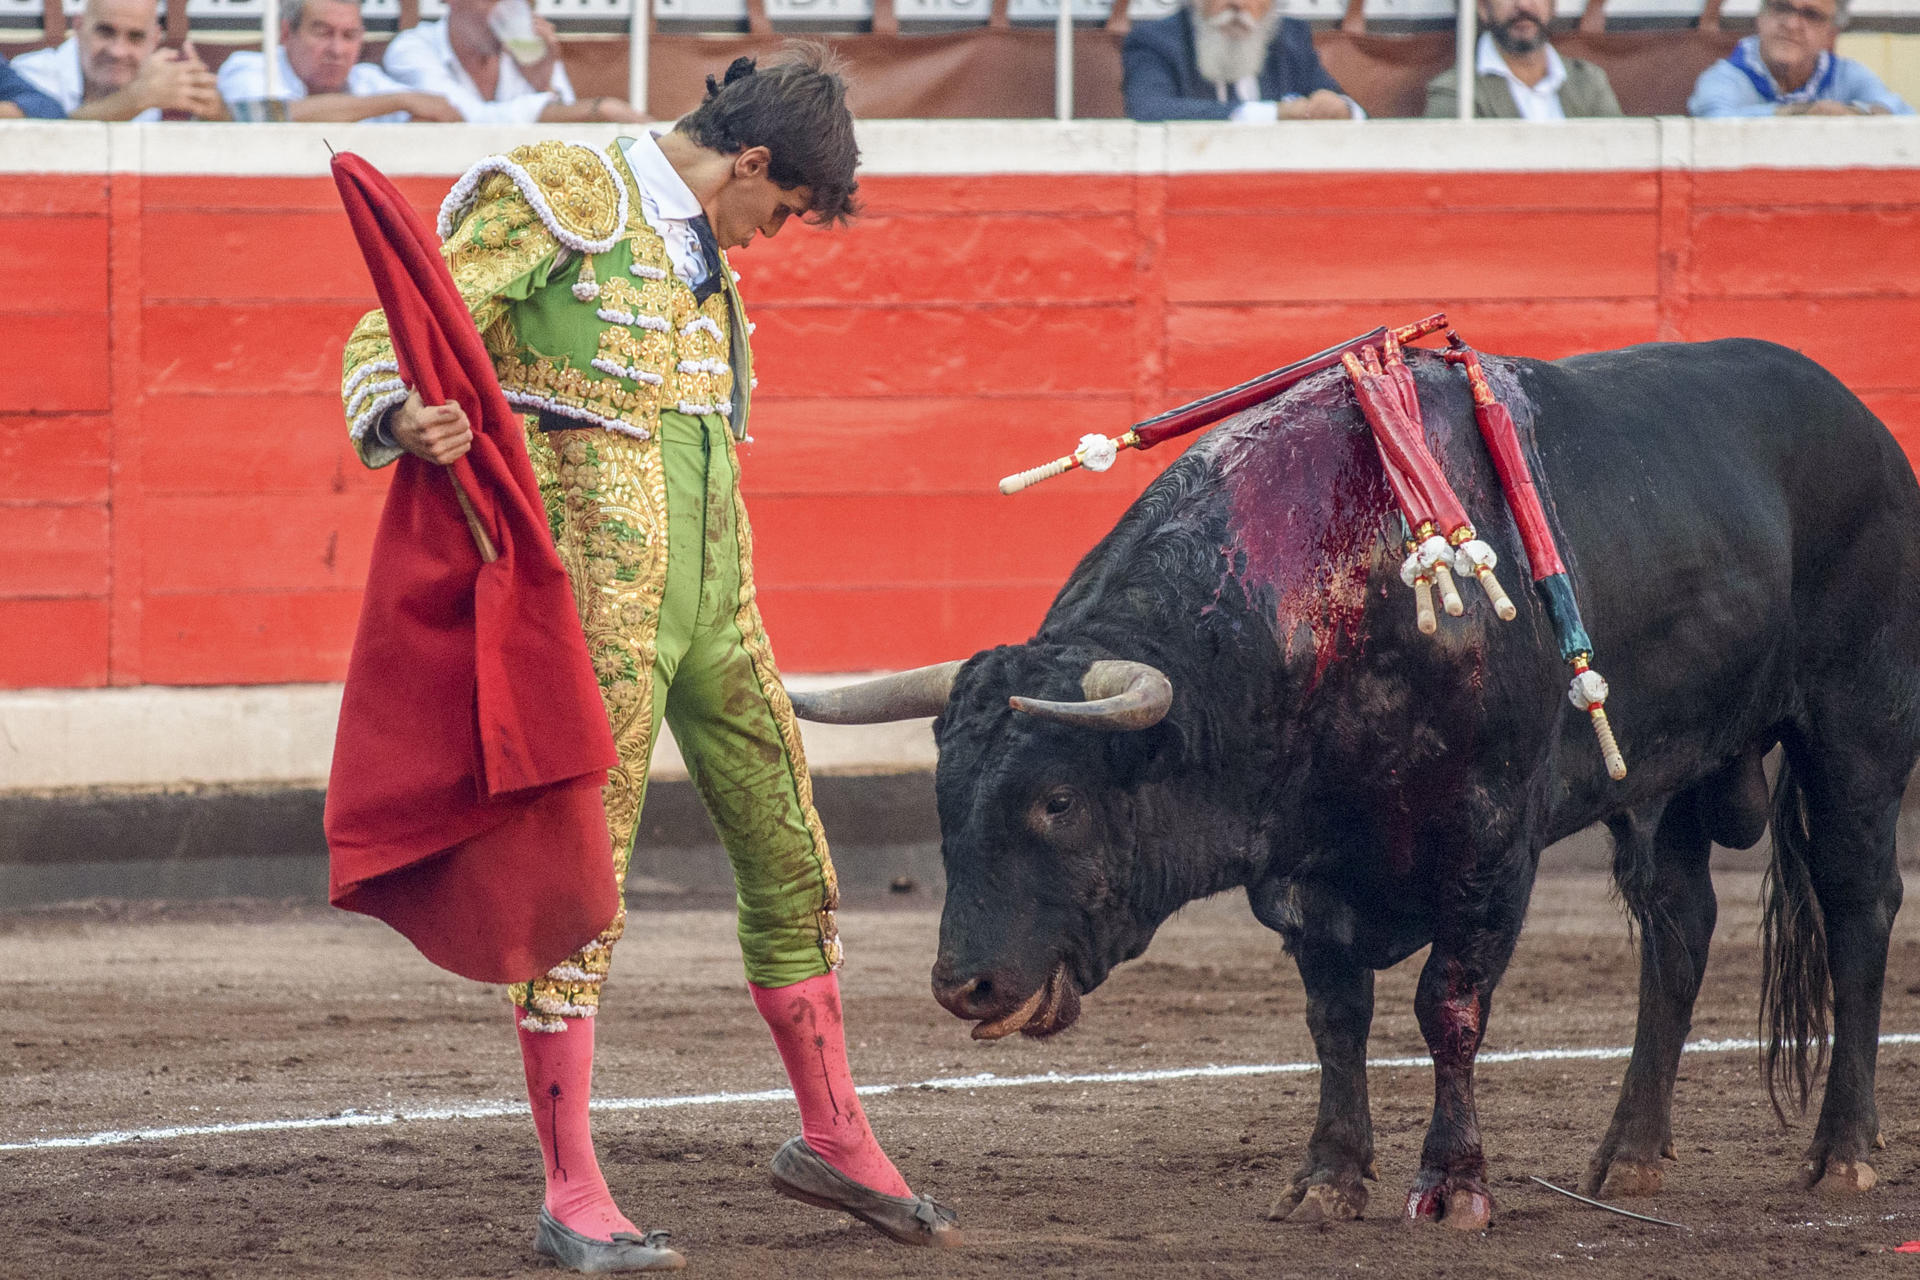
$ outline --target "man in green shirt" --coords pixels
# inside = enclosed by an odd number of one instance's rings
[[[1476,49],[1473,117],[1499,118],[1547,121],[1578,117],[1620,116],[1622,112],[1604,71],[1586,60],[1560,57],[1547,38],[1552,16],[1552,0],[1479,0],[1478,11],[1483,30]],[[1430,118],[1451,118],[1457,115],[1458,70],[1452,66],[1431,81],[1425,115]]]

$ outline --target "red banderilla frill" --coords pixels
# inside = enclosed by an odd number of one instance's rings
[[[1503,621],[1518,615],[1494,573],[1498,557],[1478,536],[1456,494],[1427,447],[1416,386],[1393,334],[1388,334],[1381,348],[1366,347],[1342,356],[1356,398],[1370,426],[1391,488],[1411,532],[1402,577],[1416,592],[1417,623],[1428,634],[1438,626],[1424,595],[1428,581],[1438,590],[1448,615],[1460,616],[1465,608],[1452,579],[1455,572],[1476,578]]]
[[[1593,645],[1583,625],[1567,571],[1559,555],[1533,477],[1525,459],[1510,411],[1498,400],[1475,352],[1451,329],[1445,359],[1463,368],[1471,389],[1476,418],[1515,520],[1541,596],[1555,627],[1562,657],[1574,671],[1568,698],[1590,718],[1610,778],[1623,780],[1628,770],[1604,708],[1608,693],[1607,681],[1591,668]]]

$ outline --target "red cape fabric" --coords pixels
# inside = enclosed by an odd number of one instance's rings
[[[612,920],[618,905],[600,789],[617,756],[565,571],[552,544],[519,417],[506,402],[478,333],[439,252],[439,242],[387,179],[359,156],[336,155],[332,171],[389,324],[401,379],[431,405],[459,401],[476,433],[470,454],[446,469],[406,455],[396,463],[376,539],[347,677],[325,809],[333,905],[380,918],[409,938],[430,960],[465,977],[492,982],[525,981],[558,963]],[[460,484],[499,553],[483,564],[455,495]]]

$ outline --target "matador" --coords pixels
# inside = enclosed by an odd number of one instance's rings
[[[856,214],[856,147],[842,79],[824,54],[804,47],[761,69],[743,58],[669,134],[620,139],[606,149],[549,141],[481,161],[456,184],[440,211],[441,250],[489,351],[506,398],[522,415],[553,538],[567,571],[620,757],[603,792],[617,880],[623,885],[646,789],[651,750],[664,717],[727,851],[737,888],[739,938],[752,997],[773,1035],[800,1107],[803,1133],[781,1147],[771,1166],[776,1189],[806,1203],[852,1213],[905,1244],[958,1244],[953,1211],[911,1191],[872,1134],[851,1084],[837,983],[836,882],[793,717],[754,598],[750,533],[738,483],[736,443],[746,438],[753,377],[748,324],[725,251],[777,233],[792,215],[828,227]],[[625,920],[625,905],[600,934],[544,975],[510,989],[547,1180],[535,1250],[579,1271],[674,1269],[684,1264],[660,1231],[640,1231],[616,1206],[598,1166],[588,1125],[595,1014]],[[343,394],[351,435],[364,462],[377,468],[408,452],[444,466],[467,451],[472,431],[459,405],[427,406],[399,380],[383,313],[363,317],[346,347]]]

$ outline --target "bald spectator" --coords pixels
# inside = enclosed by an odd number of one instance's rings
[[[1188,0],[1181,10],[1167,17],[1134,24],[1123,44],[1123,93],[1128,116],[1137,121],[1210,120],[1262,123],[1283,119],[1359,119],[1366,114],[1347,97],[1319,61],[1307,24],[1281,15],[1272,0]]]
[[[1477,43],[1473,108],[1474,117],[1547,121],[1578,117],[1616,117],[1623,114],[1604,71],[1594,64],[1577,58],[1562,58],[1547,39],[1553,12],[1553,0],[1478,0],[1479,17],[1484,29]],[[1430,81],[1426,117],[1453,117],[1457,114],[1458,68],[1450,68]]]
[[[59,105],[71,119],[156,121],[169,110],[208,120],[228,119],[213,76],[188,43],[181,51],[158,47],[161,33],[157,18],[157,0],[86,0],[77,31],[56,47],[23,55],[12,63],[15,70]]]
[[[330,121],[404,122],[410,120],[448,122],[461,120],[460,112],[443,97],[410,89],[373,64],[360,61],[365,32],[359,0],[283,0],[277,96],[288,102],[288,118],[295,121]],[[265,54],[251,51],[232,53],[219,69],[218,84],[222,96],[229,104],[268,98]]]
[[[558,36],[550,22],[522,12],[529,35],[544,47],[544,55],[526,65],[508,54],[496,26],[502,6],[525,6],[528,0],[447,0],[445,19],[420,24],[399,34],[389,45],[383,61],[386,72],[407,87],[447,98],[468,122],[505,123],[612,121],[639,123],[646,118],[621,99],[605,96],[578,102],[559,56]]]
[[[1834,0],[1765,0],[1755,19],[1755,34],[1742,39],[1728,57],[1708,67],[1698,79],[1687,107],[1689,115],[1707,117],[1742,117],[1784,115],[1914,114],[1913,109],[1861,62],[1837,56],[1832,50],[1836,35],[1848,22],[1845,5]]]
[[[36,118],[41,119],[62,119],[65,115],[59,104],[36,88],[12,69],[8,59],[0,55],[0,119]]]

